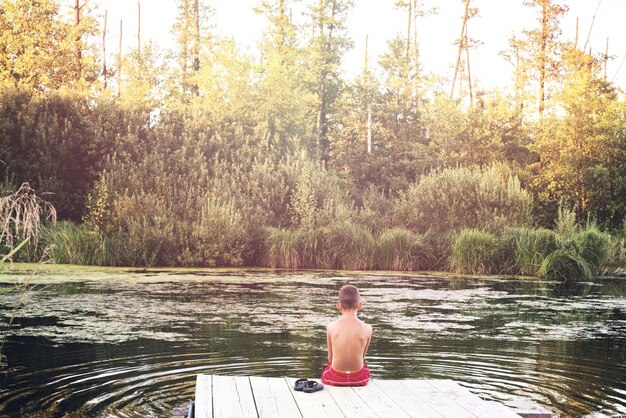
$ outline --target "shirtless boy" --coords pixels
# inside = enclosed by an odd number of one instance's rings
[[[324,384],[336,386],[363,386],[368,383],[370,376],[369,368],[364,362],[371,338],[372,332],[372,327],[357,318],[357,314],[362,308],[362,303],[358,289],[351,285],[344,285],[339,292],[339,300],[336,308],[342,313],[342,317],[327,325],[328,363],[323,368],[321,379]]]

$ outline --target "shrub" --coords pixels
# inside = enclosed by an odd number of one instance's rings
[[[598,272],[603,265],[608,261],[610,248],[610,235],[601,232],[595,228],[590,228],[575,234],[572,238],[572,240],[575,244],[578,255],[587,261],[594,271]]]
[[[206,202],[199,217],[193,223],[191,236],[179,260],[186,265],[219,266],[239,266],[243,264],[244,258],[249,252],[249,243],[246,223],[240,213],[236,210],[232,201],[224,203],[214,198],[209,198]]]
[[[300,239],[300,231],[291,229],[275,228],[269,227],[265,229],[266,236],[265,241],[265,261],[268,266],[274,268],[280,267],[285,268],[296,269],[301,267],[300,250],[299,251]]]
[[[503,263],[503,257],[504,251],[502,241],[492,234],[483,231],[472,229],[464,229],[459,234],[454,243],[450,260],[450,266],[452,270],[460,273],[481,274],[500,273],[500,267]]]
[[[48,226],[43,229],[43,240],[50,249],[50,257],[55,263],[64,264],[99,265],[114,265],[119,259],[122,253],[126,252],[122,247],[119,242],[113,239],[107,239],[102,237],[95,232],[90,230],[85,225],[77,225],[68,221],[62,221],[52,226]]]
[[[398,228],[386,230],[380,236],[377,254],[377,263],[380,268],[386,270],[416,270],[420,268],[424,268],[427,264],[427,252],[425,240],[422,237],[404,229]]]
[[[347,222],[342,223],[324,228],[324,242],[326,263],[328,267],[342,269],[348,269],[352,270],[361,269],[366,269],[372,267],[373,259],[376,249],[376,243],[371,233],[366,229],[357,225]]]
[[[577,230],[576,214],[574,210],[569,207],[562,200],[559,204],[558,212],[555,227],[555,232],[560,236],[564,238],[568,238],[575,234]]]
[[[396,208],[396,214],[399,222],[418,232],[425,232],[430,229],[436,232],[440,232],[472,228],[498,230],[505,226],[524,226],[531,221],[532,195],[521,187],[519,179],[500,165],[494,165],[486,169],[461,167],[432,172],[413,184],[401,198]]]
[[[558,237],[554,232],[546,229],[516,228],[510,228],[505,230],[503,236],[503,240],[507,243],[508,251],[507,259],[511,269],[521,274],[530,275],[534,275],[538,274],[541,264],[546,257],[558,248]]]
[[[546,257],[542,263],[539,272],[540,277],[550,280],[565,281],[583,281],[590,280],[593,276],[591,268],[589,264],[584,258],[569,251],[561,250],[557,250]]]

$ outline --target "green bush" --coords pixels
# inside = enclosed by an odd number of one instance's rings
[[[452,253],[450,259],[450,268],[454,271],[461,273],[478,274],[484,274],[501,273],[500,269],[504,262],[504,247],[502,241],[495,236],[487,232],[473,229],[465,229],[460,232],[453,245]]]
[[[585,281],[589,280],[593,277],[593,273],[589,264],[584,258],[571,252],[562,250],[557,250],[546,257],[542,263],[539,270],[539,276],[548,280],[565,281]]]
[[[300,245],[301,234],[299,230],[269,227],[265,229],[266,236],[265,239],[265,262],[267,266],[274,268],[285,268],[296,269],[302,267]]]
[[[376,260],[379,267],[384,270],[413,270],[422,269],[428,265],[428,250],[425,241],[422,237],[404,229],[398,228],[386,230],[380,236]]]
[[[505,230],[502,238],[507,245],[508,251],[507,260],[510,265],[510,269],[524,275],[537,275],[542,262],[550,254],[558,249],[558,237],[554,232],[546,229],[516,228],[509,228]]]
[[[578,255],[587,261],[594,271],[598,272],[609,259],[610,249],[610,237],[608,234],[601,232],[595,228],[590,228],[576,234],[571,238],[576,247]]]
[[[82,225],[77,225],[68,221],[62,221],[54,225],[44,227],[43,234],[43,240],[45,245],[49,247],[50,257],[55,263],[66,264],[91,265],[112,265],[119,256],[118,252],[124,252],[115,241],[105,239],[95,232]]]
[[[436,232],[454,231],[466,228],[488,229],[492,231],[500,230],[505,226],[523,226],[530,223],[533,199],[531,194],[522,188],[519,180],[510,170],[501,165],[494,165],[485,169],[464,167],[447,169],[430,173],[411,186],[399,201],[395,211],[399,222],[415,231],[423,233],[429,230]]]
[[[324,241],[326,265],[331,268],[355,270],[372,268],[373,260],[376,250],[376,243],[371,233],[366,229],[357,225],[347,222],[341,223],[324,228]]]

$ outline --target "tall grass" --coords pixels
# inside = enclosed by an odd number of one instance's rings
[[[376,252],[376,243],[371,233],[366,229],[360,226],[347,222],[343,222],[336,225],[326,227],[324,232],[325,238],[324,243],[326,259],[329,267],[333,268],[354,270],[359,269],[367,269],[372,267],[374,256]]]
[[[546,229],[518,228],[509,228],[505,230],[502,238],[507,245],[508,249],[508,262],[510,269],[524,275],[537,275],[542,262],[550,254],[558,249],[558,237],[554,232]]]
[[[450,268],[454,271],[461,273],[478,274],[486,274],[499,273],[504,250],[504,247],[501,240],[494,235],[483,231],[472,229],[464,229],[459,234],[453,245],[452,253],[450,259]]]
[[[377,265],[384,270],[416,270],[427,265],[428,252],[424,238],[407,230],[399,228],[385,230],[380,236],[377,254]]]
[[[607,234],[600,231],[594,227],[592,227],[573,235],[572,240],[575,244],[576,250],[578,255],[587,261],[592,268],[594,272],[599,272],[600,270],[609,259],[610,251],[610,236]]]
[[[276,228],[268,227],[265,231],[266,235],[265,242],[266,253],[265,260],[269,267],[277,268],[281,267],[284,268],[296,269],[302,267],[299,248],[300,242],[300,231],[292,229]]]
[[[539,276],[548,280],[565,281],[584,281],[589,280],[594,276],[590,264],[582,257],[569,251],[563,250],[557,250],[546,257],[542,263],[539,270]]]
[[[68,221],[62,221],[52,226],[48,226],[43,229],[43,239],[50,250],[50,257],[55,263],[66,264],[91,265],[115,265],[116,261],[120,260],[125,250],[119,241],[112,238],[107,239],[92,231],[83,225],[78,226]]]

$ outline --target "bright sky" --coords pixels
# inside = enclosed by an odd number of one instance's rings
[[[503,87],[510,83],[512,76],[512,66],[497,54],[508,47],[508,39],[515,33],[520,34],[523,28],[533,28],[538,25],[534,11],[523,5],[523,0],[471,0],[471,6],[479,8],[479,15],[469,21],[469,36],[483,43],[471,52],[472,75],[484,88]],[[354,46],[344,58],[343,71],[350,76],[362,71],[366,33],[369,35],[369,50],[370,62],[375,62],[386,49],[386,42],[406,30],[406,14],[394,9],[394,0],[356,0],[347,23]],[[462,0],[423,0],[426,9],[436,5],[439,9],[438,14],[418,20],[418,36],[421,49],[421,66],[426,71],[451,78],[457,50],[453,43],[459,35],[464,8]],[[607,78],[626,90],[626,28],[623,24],[626,8],[626,0],[599,0],[600,4],[588,44],[594,52],[604,53],[607,36],[609,40],[609,55],[615,57],[608,62]],[[264,17],[255,13],[253,9],[260,0],[208,0],[215,10],[214,23],[216,32],[234,37],[245,51],[253,53],[266,23]],[[165,48],[175,46],[171,29],[176,13],[176,0],[142,0],[142,42],[150,38]],[[108,9],[108,50],[116,50],[119,37],[119,20],[124,19],[124,47],[136,46],[137,28],[137,6],[135,0],[104,0],[98,11],[101,15]],[[585,43],[594,12],[598,6],[598,0],[568,0],[569,11],[561,22],[564,38],[573,40],[575,36],[576,17],[579,19],[579,47]],[[301,21],[307,18],[294,9],[294,19]],[[302,1],[297,1],[297,8],[302,10]]]

